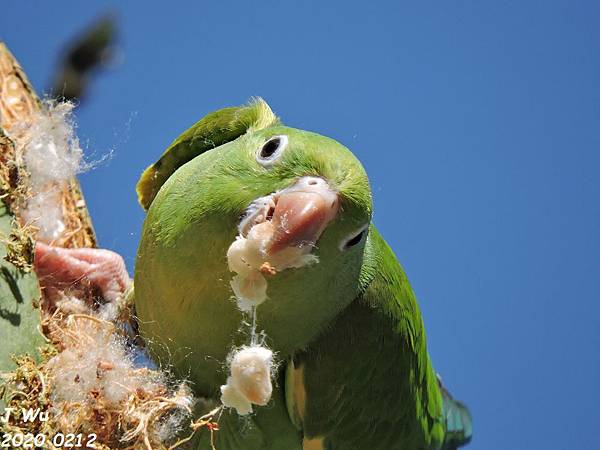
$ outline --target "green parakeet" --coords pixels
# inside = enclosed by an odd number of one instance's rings
[[[247,105],[219,110],[204,117],[173,142],[161,158],[144,172],[137,187],[140,202],[147,212],[135,267],[135,304],[141,332],[158,362],[172,365],[177,374],[189,378],[197,395],[206,399],[205,408],[219,404],[220,388],[226,381],[228,353],[247,340],[249,316],[236,307],[226,252],[238,234],[245,236],[250,226],[268,222],[272,232],[261,247],[263,257],[277,262],[263,270],[266,283],[266,300],[257,308],[256,329],[263,332],[264,343],[275,352],[277,362],[273,395],[267,406],[255,408],[251,416],[240,417],[230,408],[220,417],[220,428],[216,435],[216,449],[345,449],[386,450],[455,449],[471,440],[471,420],[467,409],[441,386],[428,355],[423,321],[413,292],[398,260],[371,222],[372,200],[368,179],[363,167],[347,148],[330,138],[282,125],[265,102],[258,98]],[[313,258],[306,264],[280,262],[297,256]],[[210,448],[207,432],[203,431],[198,448]]]

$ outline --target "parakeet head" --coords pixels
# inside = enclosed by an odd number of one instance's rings
[[[137,187],[142,205],[149,207],[137,260],[135,277],[136,305],[144,328],[152,335],[173,340],[195,352],[198,347],[216,358],[224,356],[208,343],[215,335],[234,341],[240,320],[230,283],[234,275],[227,260],[228,249],[237,236],[260,239],[262,254],[269,263],[259,268],[267,281],[267,300],[258,308],[258,327],[266,332],[268,345],[278,351],[287,353],[304,346],[356,297],[361,288],[361,277],[366,277],[363,260],[372,210],[371,194],[366,173],[360,163],[350,151],[333,139],[281,125],[261,99],[248,106],[220,111],[202,120],[174,142],[158,163],[147,169]]]

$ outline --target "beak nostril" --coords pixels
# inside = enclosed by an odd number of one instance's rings
[[[315,179],[311,180],[307,183],[310,185],[317,185],[318,181],[317,183],[317,180],[313,180]]]
[[[268,211],[266,216],[266,220],[268,221],[271,221],[273,217],[275,209],[273,206],[271,206]]]

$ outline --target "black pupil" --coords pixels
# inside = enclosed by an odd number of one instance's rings
[[[359,243],[360,242],[365,231],[364,230],[349,240],[345,245],[346,248],[351,247]]]
[[[272,156],[277,150],[279,147],[281,142],[280,138],[273,138],[264,144],[261,150],[260,155],[262,158],[268,158]]]

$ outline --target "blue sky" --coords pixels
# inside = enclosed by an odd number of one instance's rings
[[[80,177],[101,244],[122,253],[132,269],[143,216],[133,189],[138,176],[179,133],[210,110],[244,103],[252,95],[262,95],[287,124],[329,135],[350,147],[364,164],[370,176],[375,200],[375,221],[405,267],[422,306],[433,363],[453,393],[470,405],[476,426],[472,449],[592,449],[598,446],[600,376],[600,2],[564,1],[351,2],[234,2],[226,1],[160,2],[3,1],[0,37],[8,43],[38,90],[47,89],[60,47],[101,12],[112,10],[118,14],[124,62],[95,81],[88,101],[77,113],[79,135],[91,160],[113,151],[111,161]]]

